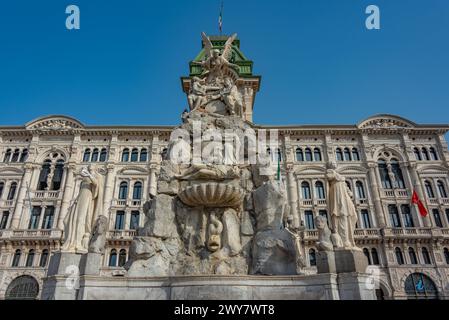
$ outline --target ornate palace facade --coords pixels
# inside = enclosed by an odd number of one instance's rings
[[[256,129],[278,129],[280,142],[278,150],[267,150],[275,161],[280,161],[282,178],[286,183],[291,213],[301,222],[302,253],[306,261],[305,273],[316,274],[316,243],[318,235],[313,218],[319,215],[328,216],[326,169],[330,162],[336,161],[338,172],[345,177],[359,215],[355,236],[358,246],[362,248],[372,273],[377,275],[377,294],[380,299],[404,299],[410,297],[449,298],[449,153],[445,135],[449,129],[449,125],[422,125],[394,115],[376,115],[353,125],[314,125],[269,127],[254,125]],[[135,126],[111,127],[87,126],[75,119],[64,116],[48,116],[30,122],[23,126],[4,126],[0,131],[0,298],[19,297],[35,294],[39,297],[52,253],[59,251],[63,241],[64,219],[75,203],[81,181],[80,170],[92,164],[105,170],[105,182],[103,204],[105,214],[109,219],[106,248],[100,273],[106,277],[122,277],[127,273],[123,267],[128,259],[129,248],[137,229],[145,225],[144,205],[150,194],[156,194],[160,166],[166,152],[173,127]],[[413,190],[417,192],[429,212],[427,217],[422,217],[411,202]],[[258,90],[258,78],[247,77],[246,91]],[[244,70],[251,70],[252,63],[237,60],[237,64]],[[252,121],[252,107],[245,109],[245,120]],[[188,86],[183,78],[184,90]]]

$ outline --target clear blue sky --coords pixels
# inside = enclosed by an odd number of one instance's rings
[[[254,72],[262,76],[262,88],[256,100],[254,121],[261,124],[354,124],[370,115],[378,113],[394,113],[420,123],[449,123],[449,0],[225,0],[224,33],[238,32],[243,52],[254,61]],[[0,9],[0,125],[21,125],[37,117],[49,114],[67,114],[91,125],[123,124],[168,125],[179,123],[179,115],[188,103],[181,89],[179,77],[188,73],[188,63],[200,50],[200,33],[216,34],[220,0],[153,1],[149,0],[15,0],[2,2]],[[368,31],[365,27],[365,7],[374,3],[381,8],[381,31]],[[81,31],[65,30],[65,7],[74,3],[81,8]]]

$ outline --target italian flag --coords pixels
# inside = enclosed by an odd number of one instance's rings
[[[223,3],[222,1],[221,6],[219,18],[219,22],[218,20],[219,26],[220,35],[222,33],[223,21]]]
[[[417,205],[421,216],[424,217],[426,217],[428,214],[428,212],[422,201],[420,200],[418,195],[415,189],[413,192],[412,200],[412,204]]]

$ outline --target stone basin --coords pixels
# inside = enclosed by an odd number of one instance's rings
[[[202,206],[207,207],[234,207],[239,206],[242,201],[242,192],[240,188],[231,184],[221,183],[201,183],[193,186],[189,186],[179,193],[179,197],[184,204],[193,207],[198,207]]]

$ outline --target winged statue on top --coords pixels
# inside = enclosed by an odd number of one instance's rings
[[[236,70],[234,71],[239,71],[239,66],[228,61],[231,59],[232,53],[232,45],[238,34],[234,34],[230,37],[229,37],[224,46],[223,52],[220,55],[220,50],[214,49],[212,43],[207,35],[202,31],[202,38],[206,55],[206,60],[202,61],[194,61],[193,64],[201,66],[204,70],[201,76],[202,77],[206,76],[206,82],[210,84],[216,84],[217,79],[222,79],[226,76],[226,71],[230,68]]]

